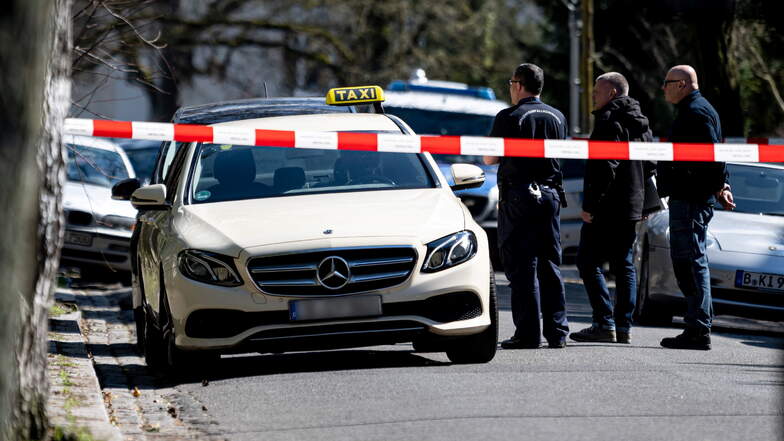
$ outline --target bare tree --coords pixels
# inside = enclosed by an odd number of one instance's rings
[[[0,86],[3,91],[0,106],[0,132],[4,134],[0,153],[0,180],[4,189],[0,194],[0,205],[5,211],[0,238],[0,280],[4,281],[0,299],[0,352],[6,355],[0,358],[0,438],[11,441],[44,439],[47,426],[45,408],[48,385],[46,380],[47,314],[52,296],[62,233],[60,194],[64,163],[61,139],[61,130],[69,99],[70,0],[12,0],[0,12]]]

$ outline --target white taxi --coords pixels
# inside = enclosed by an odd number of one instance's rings
[[[455,184],[451,188],[428,152],[422,154],[208,144],[206,143],[165,143],[159,162],[165,174],[161,183],[138,188],[122,183],[114,188],[115,197],[127,197],[140,212],[133,300],[142,313],[137,315],[147,364],[173,367],[199,356],[212,358],[221,353],[302,351],[413,342],[415,349],[443,350],[454,363],[488,363],[495,355],[498,330],[494,280],[486,235],[452,191],[481,185],[485,176],[477,166],[456,163],[451,169]],[[393,115],[347,112],[244,119],[222,122],[218,126],[297,131],[353,132],[400,135],[413,133],[407,125]],[[383,91],[373,85],[373,91],[383,100]],[[356,96],[331,92],[330,97]],[[350,97],[335,104],[353,104]]]

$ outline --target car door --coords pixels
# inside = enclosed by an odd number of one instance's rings
[[[139,235],[138,254],[139,264],[142,281],[142,288],[146,300],[154,311],[159,311],[159,306],[160,268],[161,262],[160,251],[165,240],[161,227],[167,225],[170,220],[171,214],[171,209],[140,210],[139,221]],[[177,178],[189,143],[173,142],[167,142],[162,146],[150,184],[165,184],[167,191],[167,203],[172,204],[177,187]]]

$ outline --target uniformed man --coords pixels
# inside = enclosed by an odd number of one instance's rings
[[[500,344],[504,349],[531,349],[540,347],[542,333],[551,348],[564,348],[569,330],[566,315],[565,291],[559,267],[561,260],[560,231],[560,211],[562,188],[562,176],[557,159],[535,158],[505,158],[500,159],[498,174],[499,196],[498,243],[504,269],[512,289],[512,314],[516,329],[514,335]],[[543,103],[539,98],[544,82],[543,70],[535,65],[526,63],[517,67],[509,84],[512,107],[503,110],[496,116],[490,136],[510,138],[543,139],[564,139],[568,133],[563,113]],[[485,164],[499,163],[498,157],[484,157]],[[540,323],[540,312],[543,319],[543,333]]]

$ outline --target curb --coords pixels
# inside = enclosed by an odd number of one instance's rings
[[[50,387],[47,408],[51,427],[82,434],[85,430],[96,440],[113,441],[120,441],[124,439],[119,429],[110,422],[105,406],[100,384],[95,369],[92,355],[87,350],[87,341],[82,329],[82,316],[73,295],[57,291],[54,299],[75,309],[71,313],[49,317],[49,349],[47,370]]]

